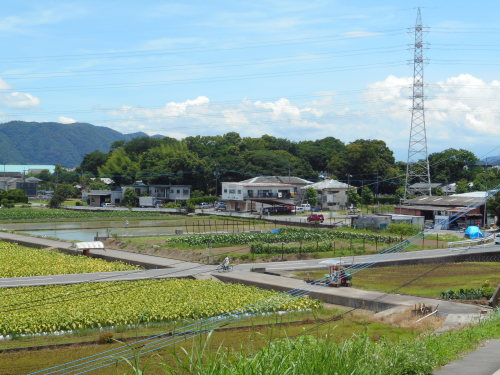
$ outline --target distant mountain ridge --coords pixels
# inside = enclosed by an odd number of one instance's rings
[[[106,127],[83,123],[64,124],[55,122],[34,122],[12,121],[0,125],[0,164],[58,164],[64,167],[74,167],[80,164],[85,154],[98,150],[104,152],[108,152],[111,145],[114,141],[127,140],[148,135],[142,132],[125,134]]]
[[[481,164],[490,165],[500,165],[500,155],[498,156],[494,156],[485,158],[480,161]]]

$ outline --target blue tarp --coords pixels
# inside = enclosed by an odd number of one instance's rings
[[[465,234],[467,236],[471,239],[474,239],[483,237],[483,233],[480,231],[479,227],[475,226],[470,226],[466,229]]]
[[[278,228],[270,231],[272,232],[270,233],[279,233],[280,231],[280,229]]]

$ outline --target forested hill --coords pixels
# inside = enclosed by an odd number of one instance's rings
[[[0,125],[0,164],[57,164],[67,167],[74,167],[80,164],[84,155],[96,150],[108,152],[112,143],[121,140],[129,140],[133,138],[147,136],[143,133],[123,134],[109,128],[83,123],[64,124],[53,122],[47,122],[43,123],[33,122],[12,121]]]

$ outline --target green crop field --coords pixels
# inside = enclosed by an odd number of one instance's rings
[[[35,249],[14,244],[0,241],[0,277],[20,277],[63,274],[118,271],[131,270],[135,270],[140,268],[125,264],[121,262],[108,262],[103,260],[77,255],[67,255],[56,251]]]
[[[195,319],[214,316],[240,308],[278,295],[274,292],[246,286],[206,281],[179,279],[162,279],[131,282],[107,282],[91,284],[86,283],[70,285],[0,289],[1,313],[0,334],[5,335],[31,334],[36,333],[73,330],[88,328],[147,324],[155,322]],[[268,311],[294,310],[319,307],[320,303],[316,300],[279,295],[275,300]]]

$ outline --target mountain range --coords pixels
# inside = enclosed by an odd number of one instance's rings
[[[56,164],[66,167],[74,167],[80,164],[85,154],[98,150],[104,152],[108,152],[113,142],[123,140],[129,140],[133,138],[147,136],[147,134],[141,132],[124,134],[106,127],[83,123],[64,124],[55,122],[34,122],[12,121],[0,125],[0,164]]]

